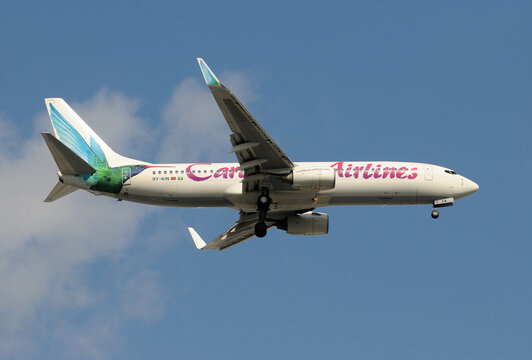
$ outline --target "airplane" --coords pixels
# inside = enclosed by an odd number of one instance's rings
[[[52,123],[53,133],[41,133],[57,165],[59,181],[44,201],[51,202],[80,189],[121,200],[154,205],[181,207],[226,207],[240,211],[236,224],[207,244],[192,227],[187,228],[197,248],[223,250],[256,236],[260,238],[266,236],[268,229],[275,227],[294,235],[325,235],[329,229],[329,216],[314,209],[329,206],[375,205],[432,205],[431,218],[438,218],[440,208],[454,205],[454,201],[475,193],[480,188],[476,183],[448,168],[430,164],[395,161],[363,161],[293,162],[251,115],[233,93],[222,84],[203,59],[197,58],[204,79],[231,130],[230,141],[238,163],[191,163],[155,164],[128,158],[114,152],[82,119],[62,98],[46,98],[45,103]]]

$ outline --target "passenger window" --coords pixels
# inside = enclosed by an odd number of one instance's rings
[[[159,176],[161,173],[161,171],[158,171]]]
[[[167,174],[167,171],[164,171],[164,174]]]
[[[156,171],[152,171],[152,174],[155,175],[156,173]]]

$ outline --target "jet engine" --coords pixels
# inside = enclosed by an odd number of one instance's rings
[[[315,191],[324,190],[329,190],[335,188],[336,174],[335,169],[328,167],[297,167],[292,170],[292,172],[283,179],[284,182],[290,184],[295,188],[305,190],[311,190]]]
[[[287,217],[286,224],[286,233],[294,235],[323,235],[328,233],[329,223],[329,216],[324,213],[312,212],[309,212],[298,215],[294,215]]]

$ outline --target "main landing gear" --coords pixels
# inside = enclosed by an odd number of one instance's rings
[[[431,213],[431,217],[434,219],[437,219],[439,216],[439,211],[435,208],[433,208]]]
[[[255,235],[260,238],[265,237],[267,233],[267,226],[265,222],[263,221],[259,221],[255,226]]]
[[[259,222],[256,223],[255,228],[255,235],[260,238],[265,237],[267,233],[267,226],[265,222],[266,215],[268,210],[271,203],[271,199],[269,196],[269,189],[263,186],[261,195],[257,199],[257,209],[259,212]]]

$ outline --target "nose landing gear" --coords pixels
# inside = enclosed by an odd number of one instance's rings
[[[446,198],[442,199],[435,200],[432,205],[434,206],[431,213],[431,217],[436,220],[439,216],[439,212],[438,208],[444,207],[453,206],[454,202],[454,198]]]

